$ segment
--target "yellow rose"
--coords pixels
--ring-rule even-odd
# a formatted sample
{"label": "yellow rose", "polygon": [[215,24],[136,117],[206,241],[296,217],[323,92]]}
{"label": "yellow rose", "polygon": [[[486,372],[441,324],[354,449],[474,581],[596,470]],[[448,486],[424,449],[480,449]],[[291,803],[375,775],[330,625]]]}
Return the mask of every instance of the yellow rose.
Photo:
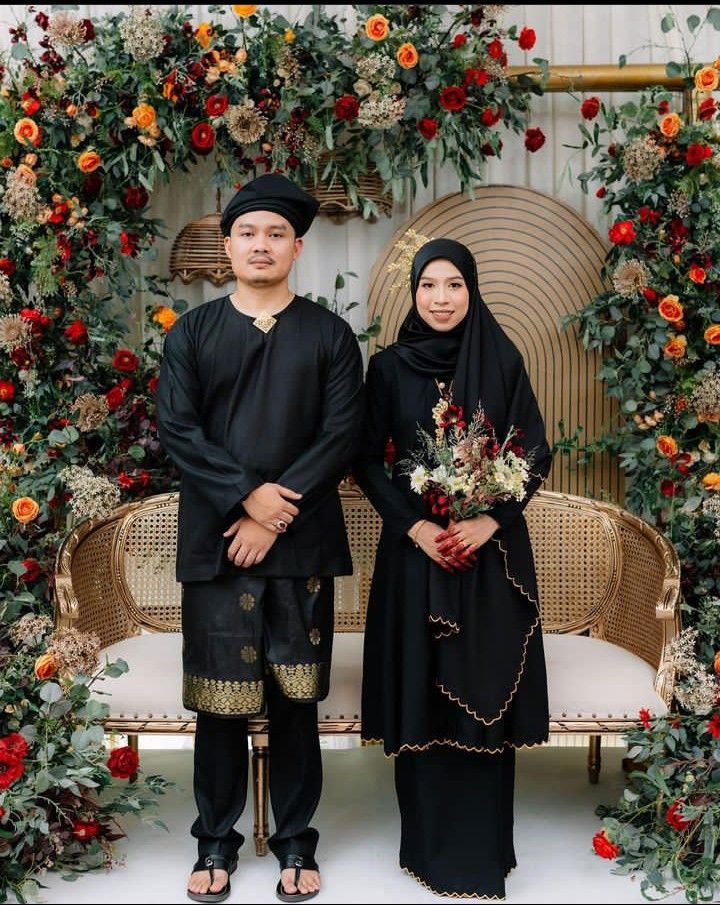
{"label": "yellow rose", "polygon": [[146,103],[141,103],[135,107],[132,113],[132,116],[135,123],[139,128],[146,129],[150,127],[155,121],[156,113],[153,107]]}
{"label": "yellow rose", "polygon": [[33,498],[25,496],[13,501],[12,508],[12,513],[16,520],[25,524],[35,519],[39,512],[39,505]]}
{"label": "yellow rose", "polygon": [[203,49],[207,49],[210,45],[212,41],[213,31],[212,26],[210,22],[204,21],[206,22],[201,22],[195,33],[195,36],[197,41]]}
{"label": "yellow rose", "polygon": [[78,112],[78,107],[74,104],[70,102],[65,109],[65,113],[72,118],[76,117]]}
{"label": "yellow rose", "polygon": [[284,34],[284,41],[289,44],[294,42],[296,37],[294,30],[291,28],[287,28]]}
{"label": "yellow rose", "polygon": [[657,451],[662,455],[668,458],[674,458],[678,453],[678,445],[675,439],[668,435],[661,435],[657,438],[656,445]]}
{"label": "yellow rose", "polygon": [[81,153],[77,161],[77,167],[84,173],[88,174],[96,170],[102,163],[102,157],[95,151],[90,149]]}
{"label": "yellow rose", "polygon": [[233,5],[232,8],[233,12],[239,17],[244,18],[248,18],[254,14],[257,9],[257,5]]}
{"label": "yellow rose", "polygon": [[17,141],[23,144],[32,144],[36,146],[39,144],[41,133],[40,127],[31,118],[25,117],[17,122],[14,128],[14,135]]}
{"label": "yellow rose", "polygon": [[720,491],[720,473],[710,472],[703,477],[703,484],[706,489],[710,491]]}
{"label": "yellow rose", "polygon": [[166,332],[173,326],[177,318],[177,313],[167,306],[159,306],[155,311],[152,319],[160,324]]}
{"label": "yellow rose", "polygon": [[699,69],[695,76],[695,88],[699,91],[710,93],[716,90],[720,81],[720,76],[717,70],[712,66],[706,66]]}
{"label": "yellow rose", "polygon": [[404,43],[399,48],[396,55],[396,58],[400,66],[405,69],[410,69],[415,67],[419,60],[419,55],[417,50],[412,43]]}
{"label": "yellow rose", "polygon": [[36,660],[34,666],[34,672],[37,678],[42,680],[47,679],[53,676],[57,670],[57,665],[54,656],[50,653],[46,653],[39,656]]}
{"label": "yellow rose", "polygon": [[375,14],[368,19],[365,25],[365,30],[368,37],[374,41],[379,41],[385,39],[389,32],[389,20],[381,14]]}

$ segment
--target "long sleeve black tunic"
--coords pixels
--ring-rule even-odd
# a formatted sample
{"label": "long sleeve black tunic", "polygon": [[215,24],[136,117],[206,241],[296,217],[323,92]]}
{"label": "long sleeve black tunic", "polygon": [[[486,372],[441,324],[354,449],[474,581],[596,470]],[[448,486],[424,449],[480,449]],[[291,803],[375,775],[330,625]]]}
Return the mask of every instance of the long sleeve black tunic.
{"label": "long sleeve black tunic", "polygon": [[157,393],[158,434],[162,445],[181,473],[176,576],[179,581],[207,580],[238,568],[226,558],[231,539],[221,535],[243,513],[242,500],[264,482],[276,482],[304,495],[296,504],[301,511],[285,533],[280,535],[262,563],[245,570],[248,574],[274,576],[334,575],[351,574],[352,566],[337,486],[351,460],[362,409],[362,363],[357,341],[349,325],[334,313],[298,295],[277,316],[277,324],[266,334],[253,326],[253,318],[238,311],[227,295],[206,303],[179,318],[166,338]]}

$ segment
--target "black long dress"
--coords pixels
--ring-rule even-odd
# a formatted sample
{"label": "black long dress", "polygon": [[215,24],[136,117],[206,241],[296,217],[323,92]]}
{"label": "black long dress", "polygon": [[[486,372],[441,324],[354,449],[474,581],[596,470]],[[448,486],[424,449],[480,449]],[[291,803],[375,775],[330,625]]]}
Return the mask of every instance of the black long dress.
{"label": "black long dress", "polygon": [[[462,343],[478,342],[479,320],[499,352],[486,348],[486,358],[496,354],[497,381],[504,380],[505,406],[518,428],[527,423],[538,454],[526,500],[500,504],[491,511],[502,527],[477,553],[477,565],[470,572],[451,575],[440,569],[405,533],[428,513],[421,497],[413,492],[400,464],[416,446],[418,425],[433,434],[431,410],[439,399],[438,381],[457,379],[465,347],[455,348],[456,372],[442,375],[435,366],[420,366],[429,356],[404,358],[397,343],[371,358],[366,382],[366,411],[360,456],[354,467],[356,478],[383,519],[366,621],[362,711],[364,740],[382,741],[387,755],[395,756],[396,786],[402,821],[400,865],[436,893],[503,898],[505,876],[515,864],[512,830],[515,749],[547,742],[549,725],[546,675],[532,554],[522,509],[548,472],[550,457],[537,406],[519,354],[507,340],[482,302],[465,257],[439,240],[437,257],[451,258],[461,266],[471,292],[471,312]],[[397,459],[390,478],[384,469],[384,453],[389,437],[394,441]],[[484,398],[500,438],[509,426],[491,400]],[[491,369],[480,390],[492,388],[495,372]],[[450,338],[439,338],[446,351]]]}

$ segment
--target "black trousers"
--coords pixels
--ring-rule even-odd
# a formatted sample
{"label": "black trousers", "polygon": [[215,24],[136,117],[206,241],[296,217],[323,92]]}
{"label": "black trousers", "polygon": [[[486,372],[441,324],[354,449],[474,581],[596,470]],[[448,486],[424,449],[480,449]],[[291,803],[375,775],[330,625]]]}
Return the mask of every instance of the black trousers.
{"label": "black trousers", "polygon": [[[317,704],[290,700],[282,693],[273,679],[268,675],[266,687],[269,728],[269,790],[276,831],[269,840],[269,846],[282,865],[289,854],[314,859],[319,833],[309,825],[319,801],[322,785],[322,769],[317,720]],[[194,764],[194,789],[198,815],[191,828],[191,834],[198,839],[198,852],[201,858],[211,853],[232,857],[244,842],[244,837],[233,828],[245,809],[247,795],[249,756],[246,718],[216,716],[205,712],[197,712]]]}

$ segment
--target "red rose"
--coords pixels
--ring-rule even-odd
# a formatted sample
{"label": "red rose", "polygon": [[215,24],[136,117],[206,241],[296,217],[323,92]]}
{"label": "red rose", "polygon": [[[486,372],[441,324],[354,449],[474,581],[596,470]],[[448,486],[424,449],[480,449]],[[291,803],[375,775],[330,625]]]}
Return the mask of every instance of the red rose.
{"label": "red rose", "polygon": [[463,46],[467,43],[467,37],[461,33],[454,36],[452,43],[454,48],[459,48]]}
{"label": "red rose", "polygon": [[596,193],[596,197],[600,199],[604,198],[606,194],[606,190],[607,191],[605,186],[602,186],[597,189]]}
{"label": "red rose", "polygon": [[716,102],[713,97],[708,97],[699,104],[697,116],[702,121],[713,119],[718,109]]}
{"label": "red rose", "polygon": [[137,753],[133,749],[128,746],[121,746],[113,749],[107,762],[108,767],[112,776],[116,778],[120,778],[124,779],[128,778],[138,770],[139,760]]}
{"label": "red rose", "polygon": [[18,758],[23,759],[26,755],[29,749],[27,741],[20,733],[14,732],[0,739],[0,750],[9,753]]}
{"label": "red rose", "polygon": [[102,175],[96,171],[85,176],[83,183],[83,187],[82,191],[85,197],[89,200],[94,200],[99,194],[103,184],[103,180]]}
{"label": "red rose", "polygon": [[[36,581],[40,576],[42,572],[40,564],[33,558],[22,560],[22,564],[26,571],[19,578],[27,584]],[[2,740],[0,740],[0,744],[2,744]]]}
{"label": "red rose", "polygon": [[29,92],[25,92],[22,96],[22,101],[21,106],[28,117],[33,116],[40,108],[40,101]]}
{"label": "red rose", "polygon": [[501,108],[499,106],[494,109],[489,107],[482,111],[480,118],[482,123],[487,127],[491,127],[497,123],[500,119],[502,114]]}
{"label": "red rose", "polygon": [[670,103],[668,100],[664,100],[659,103],[658,108],[658,112],[661,116],[667,114],[670,110]]}
{"label": "red rose", "polygon": [[464,83],[465,87],[472,84],[476,84],[483,87],[489,80],[489,75],[486,70],[477,68],[468,68],[465,73]]}
{"label": "red rose", "polygon": [[14,754],[8,751],[0,749],[0,790],[7,788],[22,776],[24,772],[24,765],[21,759]]}
{"label": "red rose", "polygon": [[138,356],[134,354],[131,350],[125,349],[118,349],[114,355],[112,362],[112,366],[119,371],[130,373],[136,369],[139,363]]}
{"label": "red rose", "polygon": [[95,31],[94,26],[92,22],[89,18],[84,18],[81,23],[84,29],[85,35],[85,41],[89,41],[95,39]]}
{"label": "red rose", "polygon": [[418,121],[417,126],[419,133],[427,140],[431,140],[436,137],[438,130],[438,122],[434,119],[429,117],[425,117]]}
{"label": "red rose", "polygon": [[632,220],[617,221],[608,231],[608,235],[611,242],[618,245],[629,245],[637,238]]}
{"label": "red rose", "polygon": [[499,60],[502,58],[504,52],[502,43],[499,39],[495,39],[487,46],[488,54],[492,59]]}
{"label": "red rose", "polygon": [[41,312],[36,309],[30,308],[23,308],[20,312],[20,316],[31,324],[32,332],[35,335],[42,335],[43,326],[47,326],[43,322],[43,316]]}
{"label": "red rose", "polygon": [[86,325],[79,319],[74,321],[65,329],[64,334],[69,341],[76,345],[85,344],[88,340],[88,334]]}
{"label": "red rose", "polygon": [[681,832],[691,825],[692,821],[686,820],[679,813],[685,803],[681,798],[673,802],[666,813],[666,822],[674,829]]}
{"label": "red rose", "polygon": [[639,219],[641,223],[649,223],[652,227],[657,226],[663,215],[658,211],[645,206],[638,208]]}
{"label": "red rose", "polygon": [[31,357],[25,348],[21,347],[15,347],[10,354],[10,358],[17,367],[21,369],[28,369],[32,363]]}
{"label": "red rose", "polygon": [[206,111],[208,116],[215,117],[221,116],[227,110],[229,103],[229,98],[225,95],[214,94],[209,96],[206,102]]}
{"label": "red rose", "polygon": [[15,390],[14,384],[9,381],[0,380],[0,403],[9,403],[13,401]]}
{"label": "red rose", "polygon": [[152,376],[148,381],[148,389],[150,393],[154,395],[157,389],[157,385],[159,380],[158,376]]}
{"label": "red rose", "polygon": [[596,854],[603,858],[611,860],[615,858],[619,855],[621,850],[619,846],[613,843],[608,839],[604,829],[594,835],[592,842]]}
{"label": "red rose", "polygon": [[448,111],[455,112],[464,108],[467,102],[467,96],[464,87],[456,85],[451,85],[442,89],[439,100],[441,105]]}
{"label": "red rose", "polygon": [[359,112],[359,100],[356,96],[346,94],[339,97],[335,103],[334,109],[335,117],[340,120],[351,121],[357,117]]}
{"label": "red rose", "polygon": [[524,27],[521,31],[518,40],[518,46],[523,50],[529,50],[533,48],[536,42],[536,33],[532,28]]}
{"label": "red rose", "polygon": [[299,158],[295,155],[289,155],[286,161],[287,167],[291,169],[297,169],[301,162]]}
{"label": "red rose", "polygon": [[489,157],[493,157],[502,150],[503,143],[501,139],[498,139],[498,148],[497,152],[490,143],[486,143],[481,146],[481,152],[484,156]]}
{"label": "red rose", "polygon": [[713,715],[711,720],[706,723],[707,731],[715,738],[720,738],[720,717],[717,713]]}
{"label": "red rose", "polygon": [[525,146],[528,151],[534,152],[540,149],[545,143],[545,136],[540,128],[527,128],[525,135]]}
{"label": "red rose", "polygon": [[107,402],[109,411],[115,411],[124,402],[124,393],[121,387],[115,386],[104,394]]}
{"label": "red rose", "polygon": [[16,265],[9,257],[0,258],[0,272],[4,274],[8,277],[12,277],[16,270]]}
{"label": "red rose", "polygon": [[643,297],[650,303],[653,303],[657,301],[658,296],[656,291],[649,287],[647,287],[642,290]]}
{"label": "red rose", "polygon": [[85,822],[77,820],[73,822],[73,827],[72,831],[74,836],[81,841],[87,840],[97,835],[100,829],[100,824],[96,821],[89,821]]}
{"label": "red rose", "polygon": [[675,482],[670,479],[665,479],[661,481],[660,488],[660,493],[664,496],[670,498],[674,497],[678,492],[680,488]]}
{"label": "red rose", "polygon": [[648,708],[642,708],[639,712],[640,719],[645,729],[648,730],[651,728],[650,719],[650,714]]}
{"label": "red rose", "polygon": [[192,130],[190,140],[193,149],[198,153],[202,155],[206,155],[210,153],[215,143],[215,133],[213,128],[207,121],[196,125]]}
{"label": "red rose", "polygon": [[584,100],[581,106],[581,113],[584,119],[589,120],[593,119],[598,115],[600,108],[600,98],[593,96]]}
{"label": "red rose", "polygon": [[140,210],[147,205],[149,198],[147,191],[141,186],[129,186],[126,190],[123,197],[122,202],[124,206],[127,210]]}
{"label": "red rose", "polygon": [[693,143],[688,146],[686,153],[686,161],[689,166],[696,166],[700,164],[706,159],[712,155],[712,148],[708,146],[697,143]]}

